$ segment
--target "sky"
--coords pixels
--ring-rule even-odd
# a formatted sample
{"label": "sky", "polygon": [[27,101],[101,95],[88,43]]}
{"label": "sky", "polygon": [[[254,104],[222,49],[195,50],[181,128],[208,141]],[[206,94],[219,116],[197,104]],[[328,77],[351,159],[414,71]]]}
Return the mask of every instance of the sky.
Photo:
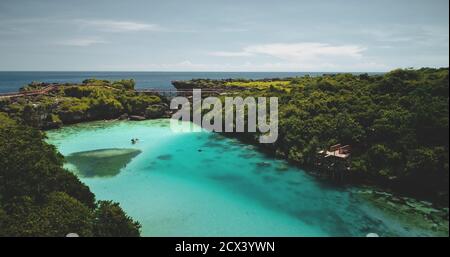
{"label": "sky", "polygon": [[449,0],[441,0],[238,0],[77,0],[0,0],[0,70],[7,71],[281,71],[382,72],[397,68],[449,67]]}

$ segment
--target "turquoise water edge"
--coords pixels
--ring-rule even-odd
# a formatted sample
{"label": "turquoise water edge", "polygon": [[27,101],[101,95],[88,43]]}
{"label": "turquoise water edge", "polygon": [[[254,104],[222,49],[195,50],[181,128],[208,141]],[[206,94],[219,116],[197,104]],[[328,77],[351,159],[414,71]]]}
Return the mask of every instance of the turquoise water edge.
{"label": "turquoise water edge", "polygon": [[[70,126],[47,132],[48,142],[56,146],[61,153],[74,162],[65,164],[67,168],[77,174],[84,183],[88,185],[99,200],[116,200],[129,215],[142,223],[142,236],[365,236],[369,233],[376,233],[381,236],[426,236],[432,233],[398,221],[359,197],[354,188],[335,187],[320,181],[298,168],[289,165],[284,161],[271,158],[256,151],[253,147],[211,132],[189,133],[171,131],[169,119],[161,119],[137,122],[125,121],[93,122]],[[114,172],[94,170],[83,172],[86,167],[98,167],[106,162]],[[129,141],[133,138],[139,138],[138,143],[133,144]]]}

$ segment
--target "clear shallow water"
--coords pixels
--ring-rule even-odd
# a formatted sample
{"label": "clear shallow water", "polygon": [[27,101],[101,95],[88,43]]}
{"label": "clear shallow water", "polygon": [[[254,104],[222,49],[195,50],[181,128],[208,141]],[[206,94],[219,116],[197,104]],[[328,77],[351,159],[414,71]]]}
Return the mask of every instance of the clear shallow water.
{"label": "clear shallow water", "polygon": [[[47,132],[49,142],[57,146],[60,152],[65,155],[86,151],[116,148],[137,149],[143,152],[132,159],[118,175],[110,177],[81,177],[80,179],[90,187],[98,199],[109,199],[119,202],[126,212],[143,225],[142,234],[146,236],[364,236],[368,233],[375,232],[382,236],[404,236],[427,235],[427,233],[397,222],[387,217],[383,213],[367,204],[351,190],[334,187],[319,181],[297,168],[288,166],[285,162],[267,157],[255,151],[252,147],[210,132],[192,133],[182,133],[170,131],[169,120],[152,120],[140,122],[98,122],[81,124]],[[129,139],[139,137],[139,143],[132,145]]]}
{"label": "clear shallow water", "polygon": [[236,78],[259,79],[265,78],[288,77],[303,76],[307,74],[314,76],[324,74],[324,72],[5,72],[0,72],[0,93],[13,92],[17,92],[20,88],[34,81],[43,82],[48,82],[63,83],[67,82],[74,83],[79,83],[88,78],[92,78],[112,80],[129,79],[135,79],[137,88],[172,88],[171,81],[176,80],[189,80],[195,78],[204,78],[215,79]]}

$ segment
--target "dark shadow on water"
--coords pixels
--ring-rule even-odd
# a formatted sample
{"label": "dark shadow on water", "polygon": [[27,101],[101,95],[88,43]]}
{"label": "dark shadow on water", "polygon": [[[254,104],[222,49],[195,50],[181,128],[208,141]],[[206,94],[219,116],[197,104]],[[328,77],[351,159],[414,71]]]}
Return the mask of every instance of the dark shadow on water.
{"label": "dark shadow on water", "polygon": [[168,154],[163,154],[165,155],[161,155],[156,158],[159,160],[170,160],[172,159],[172,155]]}
{"label": "dark shadow on water", "polygon": [[273,165],[269,162],[262,161],[264,162],[257,162],[256,165],[257,168],[268,168],[272,166]]}
{"label": "dark shadow on water", "polygon": [[203,145],[204,147],[208,147],[215,148],[223,147],[226,145],[212,141],[209,141],[204,144]]}
{"label": "dark shadow on water", "polygon": [[128,149],[114,148],[112,149],[103,149],[88,151],[73,153],[65,157],[66,161],[76,167],[78,175],[82,177],[110,177],[119,174],[122,169],[135,157],[141,153],[141,151],[136,149]]}
{"label": "dark shadow on water", "polygon": [[156,167],[158,163],[155,161],[151,161],[145,168],[145,170],[152,170]]}
{"label": "dark shadow on water", "polygon": [[[305,223],[313,227],[319,227],[331,235],[346,236],[364,236],[368,233],[373,232],[385,233],[389,230],[384,223],[366,215],[353,200],[351,195],[345,194],[331,190],[326,190],[320,194],[316,194],[315,188],[311,188],[305,187],[301,181],[288,181],[282,189],[276,190],[272,187],[281,181],[273,168],[269,167],[268,169],[260,168],[261,178],[265,183],[263,184],[243,176],[227,174],[217,174],[208,176],[208,178],[217,182],[219,186],[224,187],[235,193],[248,198],[272,210],[285,213],[300,220]],[[272,176],[267,173],[269,170],[273,171]],[[267,187],[272,188],[267,191]]]}
{"label": "dark shadow on water", "polygon": [[238,155],[239,158],[250,159],[255,157],[258,155],[255,153],[243,153]]}
{"label": "dark shadow on water", "polygon": [[221,174],[217,175],[209,175],[208,177],[214,180],[225,182],[223,181],[234,182],[240,181],[244,179],[244,177],[236,175],[228,174]]}
{"label": "dark shadow on water", "polygon": [[269,176],[265,175],[267,176],[262,176],[263,181],[267,183],[269,183],[279,180],[275,177],[273,176]]}

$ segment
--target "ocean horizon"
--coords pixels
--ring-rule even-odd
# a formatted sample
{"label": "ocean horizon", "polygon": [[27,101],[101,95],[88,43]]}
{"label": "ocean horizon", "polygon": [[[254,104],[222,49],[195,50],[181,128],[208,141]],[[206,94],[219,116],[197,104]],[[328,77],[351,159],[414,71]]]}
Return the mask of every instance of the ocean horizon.
{"label": "ocean horizon", "polygon": [[290,72],[209,72],[169,71],[76,71],[0,71],[0,93],[5,93],[16,92],[22,87],[34,81],[38,82],[59,83],[81,83],[84,79],[92,78],[109,80],[134,79],[136,83],[136,88],[140,89],[151,88],[173,88],[171,81],[176,80],[205,79],[225,79],[230,78],[235,79],[239,78],[248,79],[282,78],[291,77],[301,77],[306,75],[315,76],[326,74],[348,73],[353,74],[361,74],[365,73],[374,75],[384,73],[380,72]]}

